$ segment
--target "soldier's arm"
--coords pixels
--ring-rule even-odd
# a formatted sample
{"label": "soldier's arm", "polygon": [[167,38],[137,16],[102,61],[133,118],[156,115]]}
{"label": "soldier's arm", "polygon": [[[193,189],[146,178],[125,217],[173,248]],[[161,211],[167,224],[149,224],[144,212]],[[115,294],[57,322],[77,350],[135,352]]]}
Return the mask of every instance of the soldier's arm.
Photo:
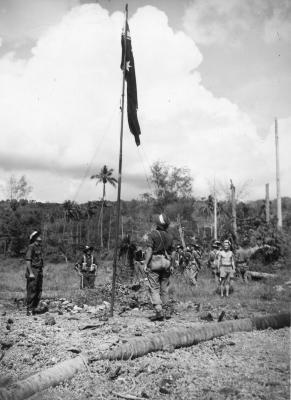
{"label": "soldier's arm", "polygon": [[218,270],[219,270],[221,266],[221,260],[222,258],[220,253],[219,252],[217,258],[217,262]]}
{"label": "soldier's arm", "polygon": [[33,278],[35,277],[33,272],[32,269],[31,263],[32,255],[32,249],[33,248],[29,247],[27,252],[26,255],[26,264],[29,275],[29,278]]}
{"label": "soldier's arm", "polygon": [[31,267],[31,260],[26,260],[26,264],[29,274],[29,278],[33,278],[35,277]]}
{"label": "soldier's arm", "polygon": [[147,247],[146,252],[144,264],[144,271],[147,272],[147,268],[153,253],[152,247]]}
{"label": "soldier's arm", "polygon": [[175,266],[176,256],[176,252],[174,249],[171,254],[171,262],[170,269],[171,273],[173,273]]}
{"label": "soldier's arm", "polygon": [[235,264],[234,253],[232,253],[232,259],[231,257],[232,263],[232,267],[235,271]]}

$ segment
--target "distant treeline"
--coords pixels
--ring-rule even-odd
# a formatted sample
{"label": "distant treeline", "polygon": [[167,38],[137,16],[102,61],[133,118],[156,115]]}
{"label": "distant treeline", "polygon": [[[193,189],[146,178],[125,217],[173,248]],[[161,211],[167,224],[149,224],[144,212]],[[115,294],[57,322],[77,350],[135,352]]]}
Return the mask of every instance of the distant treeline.
{"label": "distant treeline", "polygon": [[[24,254],[28,244],[30,233],[36,229],[41,229],[46,255],[49,259],[56,262],[66,259],[73,260],[78,252],[87,244],[92,245],[96,250],[104,253],[110,251],[114,245],[116,218],[116,202],[105,201],[102,208],[102,201],[89,202],[81,204],[66,200],[63,204],[53,203],[43,203],[21,199],[0,201],[0,253],[18,257]],[[177,220],[178,216],[181,220],[186,241],[194,239],[204,247],[208,247],[213,237],[213,200],[212,196],[198,200],[192,197],[169,199],[163,202],[145,194],[140,200],[122,201],[121,207],[122,213],[119,236],[129,234],[133,242],[142,243],[142,236],[152,228],[153,215],[162,211],[167,213],[173,223]],[[283,235],[290,234],[291,228],[291,198],[282,198],[284,234],[278,233],[276,229],[276,202],[271,203],[271,221],[268,226],[265,222],[265,205],[263,200],[248,202],[238,202],[237,207],[238,242],[247,235],[251,241],[262,240],[271,244],[278,245],[285,251]],[[233,236],[232,228],[231,207],[229,201],[218,202],[218,238]],[[172,231],[177,242],[179,241],[178,229],[172,224]]]}

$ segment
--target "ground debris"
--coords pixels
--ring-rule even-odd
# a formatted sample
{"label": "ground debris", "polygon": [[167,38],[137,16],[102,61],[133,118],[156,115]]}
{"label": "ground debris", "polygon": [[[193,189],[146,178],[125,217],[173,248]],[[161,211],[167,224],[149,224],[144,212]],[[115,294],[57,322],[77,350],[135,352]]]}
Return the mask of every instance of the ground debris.
{"label": "ground debris", "polygon": [[56,324],[56,320],[55,319],[52,315],[48,314],[49,315],[46,315],[44,324],[47,325],[51,326]]}
{"label": "ground debris", "polygon": [[104,326],[105,324],[101,322],[102,323],[90,324],[86,324],[82,326],[79,327],[79,330],[94,329],[100,328]]}
{"label": "ground debris", "polygon": [[120,375],[121,371],[121,366],[118,366],[114,371],[110,372],[109,376],[108,377],[110,380],[114,380]]}

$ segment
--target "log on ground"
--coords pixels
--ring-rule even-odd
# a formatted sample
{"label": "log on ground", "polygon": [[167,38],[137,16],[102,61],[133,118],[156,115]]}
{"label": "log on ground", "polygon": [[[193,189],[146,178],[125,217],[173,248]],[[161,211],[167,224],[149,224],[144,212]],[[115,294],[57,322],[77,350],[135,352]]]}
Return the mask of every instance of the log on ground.
{"label": "log on ground", "polygon": [[274,278],[277,276],[274,274],[267,273],[252,271],[248,271],[247,274],[247,276],[253,279],[265,279]]}
{"label": "log on ground", "polygon": [[[97,356],[96,360],[104,359],[115,360],[122,359],[124,360],[141,356],[153,351],[157,351],[172,347],[176,348],[190,346],[208,340],[235,332],[242,331],[250,331],[256,329],[265,329],[270,327],[274,329],[279,329],[290,325],[290,313],[284,313],[268,316],[221,322],[209,323],[201,327],[175,328],[158,335],[152,335],[146,338],[139,338],[133,339],[114,350],[102,354]],[[9,388],[0,389],[0,400],[23,400],[47,388],[56,386],[65,380],[69,380],[77,373],[87,368],[87,355],[80,355],[75,358],[64,361],[50,368],[40,372],[24,380],[18,382]]]}

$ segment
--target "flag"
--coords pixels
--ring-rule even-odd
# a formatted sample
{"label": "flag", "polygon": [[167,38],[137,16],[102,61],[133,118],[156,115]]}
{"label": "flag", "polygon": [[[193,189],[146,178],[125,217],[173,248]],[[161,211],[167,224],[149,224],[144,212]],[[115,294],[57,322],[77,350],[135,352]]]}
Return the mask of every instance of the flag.
{"label": "flag", "polygon": [[[137,96],[137,91],[135,69],[134,61],[131,44],[131,40],[128,23],[126,21],[126,35],[122,32],[121,42],[122,48],[121,69],[124,70],[124,60],[125,62],[125,77],[127,84],[127,112],[129,128],[131,132],[134,136],[137,147],[140,145],[140,141],[139,137],[141,133],[139,124],[137,116],[138,103]],[[126,54],[124,53],[126,48]],[[125,35],[126,37],[126,43],[125,40]]]}

